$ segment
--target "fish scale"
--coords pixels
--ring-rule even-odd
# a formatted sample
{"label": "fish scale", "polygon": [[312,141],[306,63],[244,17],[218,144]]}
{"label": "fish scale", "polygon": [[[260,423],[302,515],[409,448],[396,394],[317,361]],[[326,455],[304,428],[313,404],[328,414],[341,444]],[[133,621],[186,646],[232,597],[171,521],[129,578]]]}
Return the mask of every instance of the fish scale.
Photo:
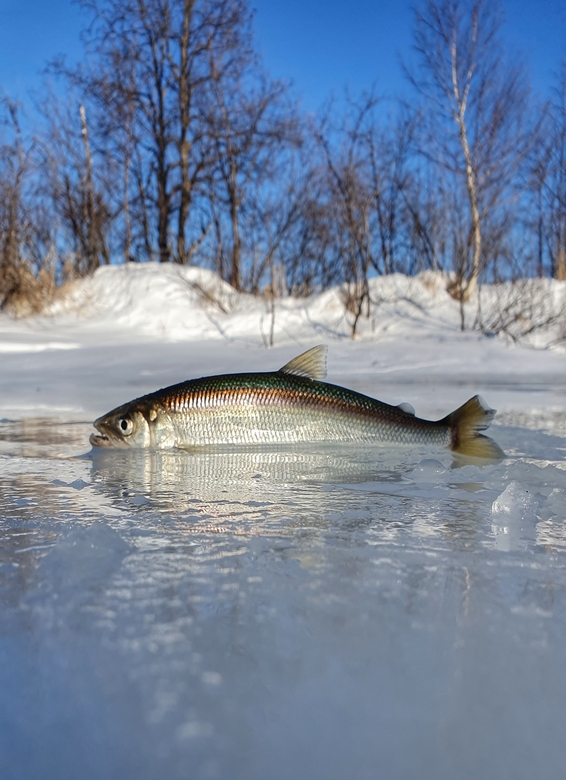
{"label": "fish scale", "polygon": [[443,420],[433,421],[419,419],[409,405],[393,406],[349,389],[321,381],[326,376],[326,348],[320,345],[295,358],[277,372],[230,374],[191,380],[160,390],[130,402],[97,419],[94,424],[99,433],[91,435],[92,445],[107,447],[196,447],[212,445],[250,445],[291,444],[303,442],[362,442],[401,445],[419,444],[448,447],[463,454],[486,458],[499,458],[503,454],[494,442],[478,433],[489,425],[495,413],[477,395]]}
{"label": "fish scale", "polygon": [[450,444],[449,426],[419,419],[396,407],[339,386],[279,372],[261,374],[235,374],[191,380],[150,394],[142,399],[149,408],[161,406],[169,413],[180,446],[234,443],[281,443],[348,440],[363,442],[382,441],[406,444],[417,443],[444,446]]}

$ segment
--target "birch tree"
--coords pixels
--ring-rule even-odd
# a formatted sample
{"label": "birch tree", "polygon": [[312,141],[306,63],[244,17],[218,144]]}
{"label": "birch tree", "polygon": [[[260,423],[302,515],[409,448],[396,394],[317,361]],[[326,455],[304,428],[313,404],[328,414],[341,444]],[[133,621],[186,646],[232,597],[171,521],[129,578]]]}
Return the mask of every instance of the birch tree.
{"label": "birch tree", "polygon": [[453,184],[452,247],[454,276],[448,290],[460,302],[463,328],[463,305],[475,291],[480,275],[488,263],[497,261],[484,252],[487,226],[505,222],[502,212],[513,197],[514,176],[531,147],[539,126],[527,123],[529,85],[521,63],[509,64],[505,58],[500,38],[501,18],[497,4],[486,0],[429,0],[414,11],[414,48],[416,55],[416,66],[405,71],[423,100],[425,121],[421,129],[420,150],[432,164],[450,175]]}

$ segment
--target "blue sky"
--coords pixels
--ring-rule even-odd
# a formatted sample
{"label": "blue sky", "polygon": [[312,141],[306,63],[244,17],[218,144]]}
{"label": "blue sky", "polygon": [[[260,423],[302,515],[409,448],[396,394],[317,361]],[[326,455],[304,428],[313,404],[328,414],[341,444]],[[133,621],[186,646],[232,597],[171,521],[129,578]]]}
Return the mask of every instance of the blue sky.
{"label": "blue sky", "polygon": [[[380,93],[398,95],[407,88],[399,64],[399,55],[410,56],[411,38],[411,3],[403,0],[264,0],[254,0],[257,46],[272,77],[292,79],[305,109],[315,111],[331,93],[341,95],[346,85],[356,92],[376,82]],[[0,0],[0,88],[12,96],[25,100],[29,91],[38,88],[41,82],[40,72],[48,59],[63,52],[73,60],[81,54],[79,32],[86,19],[70,0]],[[504,36],[510,51],[520,53],[527,62],[535,89],[547,95],[552,81],[552,72],[558,70],[562,58],[566,58],[566,1],[560,0],[503,0],[505,17]]]}

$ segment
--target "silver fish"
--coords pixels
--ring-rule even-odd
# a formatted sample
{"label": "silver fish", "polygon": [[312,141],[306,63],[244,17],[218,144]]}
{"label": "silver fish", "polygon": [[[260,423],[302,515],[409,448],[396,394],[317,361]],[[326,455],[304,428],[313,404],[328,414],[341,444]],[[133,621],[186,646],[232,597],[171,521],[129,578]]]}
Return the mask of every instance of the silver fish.
{"label": "silver fish", "polygon": [[313,348],[295,358],[276,372],[220,375],[187,381],[152,393],[118,407],[93,422],[98,432],[91,435],[90,444],[99,447],[168,448],[175,447],[188,448],[215,445],[291,444],[301,442],[362,442],[396,445],[421,444],[446,447],[463,455],[488,459],[499,459],[504,455],[496,443],[479,432],[487,428],[496,413],[478,396],[474,396],[460,408],[438,421],[418,419],[409,404],[393,406],[345,388],[323,382],[326,375],[326,347],[322,345]]}

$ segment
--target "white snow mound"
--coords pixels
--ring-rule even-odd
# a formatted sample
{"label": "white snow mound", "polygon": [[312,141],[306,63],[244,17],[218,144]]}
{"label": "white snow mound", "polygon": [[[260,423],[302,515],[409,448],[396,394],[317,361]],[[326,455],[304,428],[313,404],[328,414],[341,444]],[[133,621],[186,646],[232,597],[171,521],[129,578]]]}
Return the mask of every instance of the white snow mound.
{"label": "white snow mound", "polygon": [[[50,306],[47,314],[56,320],[89,323],[103,329],[130,329],[140,335],[169,340],[200,340],[212,338],[262,338],[264,342],[282,343],[299,338],[329,338],[351,336],[354,314],[345,308],[346,288],[336,288],[305,298],[288,297],[274,301],[267,295],[257,297],[238,292],[210,270],[169,264],[148,263],[101,267],[92,277],[76,281],[64,287],[58,300]],[[459,332],[461,323],[459,304],[446,293],[446,276],[440,273],[426,272],[416,277],[408,277],[398,274],[372,279],[370,283],[371,304],[368,317],[365,309],[356,326],[356,337],[369,339],[391,335]],[[520,338],[531,346],[544,347],[560,345],[566,336],[566,283],[553,280],[527,280],[521,283],[494,286],[482,285],[479,295],[465,305],[466,328],[482,326],[483,332],[500,331],[503,324],[508,338]]]}

